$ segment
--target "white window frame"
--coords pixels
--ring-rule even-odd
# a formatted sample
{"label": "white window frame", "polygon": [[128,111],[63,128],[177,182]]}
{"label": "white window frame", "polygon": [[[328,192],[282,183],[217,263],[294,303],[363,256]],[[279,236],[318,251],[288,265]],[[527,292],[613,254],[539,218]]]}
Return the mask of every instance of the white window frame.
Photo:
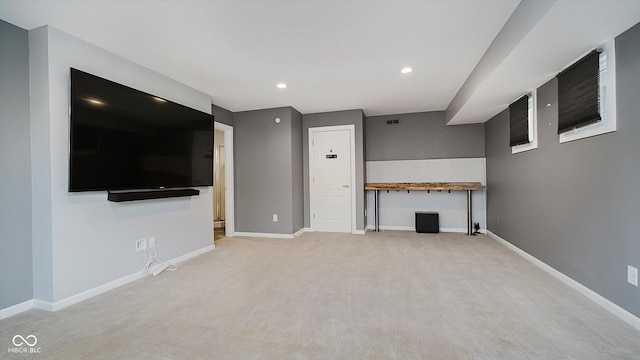
{"label": "white window frame", "polygon": [[[599,47],[602,50],[600,54],[600,99],[599,108],[601,117],[601,121],[590,125],[559,134],[559,142],[563,143],[616,131],[617,126],[616,121],[616,77],[615,54],[615,40],[611,39]],[[577,61],[586,55],[586,53],[576,60]]]}
{"label": "white window frame", "polygon": [[528,100],[528,129],[529,143],[520,145],[512,146],[511,149],[513,154],[535,149],[538,147],[537,124],[537,91],[533,90],[527,94]]}

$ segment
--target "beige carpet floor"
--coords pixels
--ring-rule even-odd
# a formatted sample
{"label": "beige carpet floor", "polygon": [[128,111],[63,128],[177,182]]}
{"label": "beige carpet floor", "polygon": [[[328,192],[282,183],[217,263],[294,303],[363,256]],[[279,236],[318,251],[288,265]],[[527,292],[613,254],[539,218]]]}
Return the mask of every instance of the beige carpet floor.
{"label": "beige carpet floor", "polygon": [[[156,277],[148,277],[54,313],[31,310],[0,322],[0,357],[55,359],[578,359],[640,359],[640,332],[487,236],[469,237],[456,234],[421,234],[389,231],[364,235],[306,233],[295,239],[226,238],[217,242],[217,249],[182,264],[179,270]],[[18,356],[6,353],[14,334],[36,334],[41,353]]]}

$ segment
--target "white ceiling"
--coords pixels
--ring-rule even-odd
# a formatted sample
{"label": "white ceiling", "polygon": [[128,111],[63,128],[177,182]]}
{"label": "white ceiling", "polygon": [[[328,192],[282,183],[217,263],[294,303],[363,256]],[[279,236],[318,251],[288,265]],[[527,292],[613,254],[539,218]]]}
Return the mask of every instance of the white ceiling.
{"label": "white ceiling", "polygon": [[[549,79],[568,62],[598,43],[615,36],[640,21],[640,0],[548,1],[550,10],[520,31],[525,35],[502,53],[492,43],[519,4],[519,0],[341,1],[210,1],[202,0],[68,1],[0,0],[0,18],[26,29],[50,25],[122,56],[210,95],[215,104],[233,111],[292,106],[303,113],[310,113],[363,108],[367,116],[448,109],[456,96],[455,109],[449,109],[450,124],[483,122],[504,108],[518,96]],[[513,64],[523,62],[533,67],[528,74],[516,76]],[[486,53],[490,56],[492,52],[501,55],[488,66],[476,66]],[[415,69],[410,75],[399,73],[406,65]],[[278,82],[288,83],[287,89],[276,89]],[[476,81],[464,84],[471,74]],[[579,15],[570,15],[577,8]]]}

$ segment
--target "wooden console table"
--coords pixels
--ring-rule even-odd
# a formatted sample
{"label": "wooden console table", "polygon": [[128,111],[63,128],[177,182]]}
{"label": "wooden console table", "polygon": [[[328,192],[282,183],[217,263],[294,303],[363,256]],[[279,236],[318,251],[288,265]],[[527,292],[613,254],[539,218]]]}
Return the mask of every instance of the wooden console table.
{"label": "wooden console table", "polygon": [[365,190],[371,190],[375,191],[375,231],[380,231],[379,226],[379,190],[405,190],[409,192],[413,190],[416,191],[440,191],[444,190],[449,191],[467,191],[467,235],[472,235],[472,190],[485,190],[487,187],[478,182],[431,182],[429,183],[367,183],[365,186]]}

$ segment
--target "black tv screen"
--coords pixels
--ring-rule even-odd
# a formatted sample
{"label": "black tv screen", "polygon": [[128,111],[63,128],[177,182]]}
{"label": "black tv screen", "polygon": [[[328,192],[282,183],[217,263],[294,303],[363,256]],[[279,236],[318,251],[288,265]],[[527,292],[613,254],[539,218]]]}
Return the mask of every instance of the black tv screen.
{"label": "black tv screen", "polygon": [[86,191],[152,189],[213,186],[213,134],[214,120],[212,115],[158,97],[72,68],[71,73],[70,158],[69,192]]}

